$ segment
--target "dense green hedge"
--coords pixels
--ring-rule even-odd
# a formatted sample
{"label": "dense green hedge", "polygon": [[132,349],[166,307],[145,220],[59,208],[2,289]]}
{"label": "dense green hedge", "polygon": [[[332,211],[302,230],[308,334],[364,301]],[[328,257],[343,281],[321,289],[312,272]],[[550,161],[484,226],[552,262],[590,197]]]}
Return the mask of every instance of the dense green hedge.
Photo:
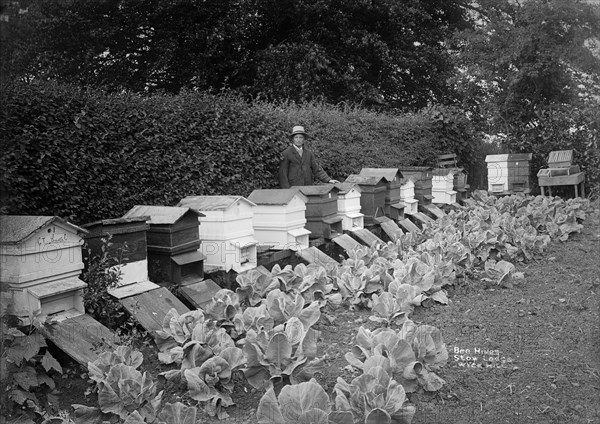
{"label": "dense green hedge", "polygon": [[363,111],[359,108],[335,107],[318,104],[299,106],[293,104],[247,103],[233,95],[187,92],[176,96],[158,95],[147,97],[132,95],[109,95],[96,91],[49,83],[15,85],[3,89],[0,128],[2,135],[2,213],[62,216],[80,224],[98,219],[119,217],[135,204],[175,205],[185,195],[237,194],[247,196],[253,189],[276,187],[279,154],[288,143],[287,134],[293,125],[304,125],[311,136],[310,144],[330,175],[341,180],[365,166],[380,167],[433,163],[435,156],[441,152],[456,151],[467,164],[476,157],[477,149],[464,120],[449,110],[430,110],[422,113],[394,116]]}

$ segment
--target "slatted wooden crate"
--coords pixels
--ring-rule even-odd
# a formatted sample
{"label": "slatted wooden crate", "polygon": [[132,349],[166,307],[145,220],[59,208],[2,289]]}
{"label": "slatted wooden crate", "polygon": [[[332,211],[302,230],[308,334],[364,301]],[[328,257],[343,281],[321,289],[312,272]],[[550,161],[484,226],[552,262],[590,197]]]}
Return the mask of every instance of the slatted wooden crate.
{"label": "slatted wooden crate", "polygon": [[563,168],[572,166],[573,154],[573,150],[564,150],[562,151],[552,151],[549,156],[548,162],[549,168]]}
{"label": "slatted wooden crate", "polygon": [[309,246],[309,236],[311,232],[306,229],[306,204],[309,200],[299,190],[295,189],[268,189],[254,190],[247,199],[256,205],[254,209],[253,218],[254,235],[261,245],[264,245],[273,250],[300,250]]}
{"label": "slatted wooden crate", "polygon": [[572,175],[580,172],[580,166],[572,164],[573,152],[571,149],[566,151],[554,151],[550,153],[548,160],[548,168],[539,170],[537,174],[538,177],[551,177],[567,175]]}
{"label": "slatted wooden crate", "polygon": [[0,292],[9,297],[14,306],[14,314],[21,319],[21,325],[31,325],[30,317],[37,316],[41,318],[52,315],[57,320],[77,316],[84,313],[82,293],[87,284],[78,278],[84,266],[82,258],[83,235],[88,231],[56,216],[31,216],[5,215],[0,217]]}
{"label": "slatted wooden crate", "polygon": [[454,168],[458,166],[457,163],[457,159],[456,154],[452,153],[448,154],[439,155],[437,159],[437,167],[440,168]]}

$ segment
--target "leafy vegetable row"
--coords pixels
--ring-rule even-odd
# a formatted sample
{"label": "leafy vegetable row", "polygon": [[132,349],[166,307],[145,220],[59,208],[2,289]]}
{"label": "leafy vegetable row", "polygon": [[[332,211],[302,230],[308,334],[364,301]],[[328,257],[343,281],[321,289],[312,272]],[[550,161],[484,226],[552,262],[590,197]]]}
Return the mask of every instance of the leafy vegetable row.
{"label": "leafy vegetable row", "polygon": [[[583,227],[577,221],[585,218],[586,201],[565,201],[540,197],[512,196],[498,199],[479,192],[460,209],[426,226],[421,234],[405,233],[396,243],[359,247],[348,252],[348,258],[338,265],[282,267],[275,265],[271,271],[252,270],[237,277],[239,286],[235,292],[223,288],[204,308],[179,315],[173,308],[165,317],[158,341],[160,362],[178,367],[160,374],[160,378],[186,383],[189,397],[204,404],[205,412],[220,418],[228,417],[225,408],[232,405],[233,375],[241,372],[250,385],[266,392],[260,402],[257,414],[260,423],[316,422],[411,422],[415,410],[406,401],[406,394],[417,390],[438,391],[445,382],[436,373],[447,361],[448,355],[440,330],[426,325],[417,326],[410,318],[414,308],[426,302],[449,303],[445,286],[455,284],[457,278],[480,271],[491,281],[508,286],[523,275],[515,271],[514,261],[526,261],[542,253],[551,239],[565,240]],[[333,401],[312,377],[323,368],[323,361],[318,358],[317,345],[320,333],[312,327],[319,321],[322,311],[331,311],[341,307],[371,309],[371,320],[383,326],[372,331],[362,327],[358,329],[355,345],[346,355],[347,362],[363,373],[349,382],[338,377]],[[91,363],[90,371],[103,393],[120,378],[138,383],[116,384],[120,388],[135,389],[136,410],[145,411],[147,422],[155,422],[162,393],[155,395],[155,384],[132,367],[136,363],[98,372]],[[117,413],[117,409],[102,404],[107,398],[102,397],[100,412]]]}

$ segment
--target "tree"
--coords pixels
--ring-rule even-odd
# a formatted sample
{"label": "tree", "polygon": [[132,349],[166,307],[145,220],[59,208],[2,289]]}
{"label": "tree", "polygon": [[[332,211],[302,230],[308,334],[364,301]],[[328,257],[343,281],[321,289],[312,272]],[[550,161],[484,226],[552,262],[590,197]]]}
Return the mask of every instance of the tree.
{"label": "tree", "polygon": [[[458,90],[462,91],[464,107],[492,119],[491,125],[497,130],[509,131],[514,126],[526,125],[535,115],[536,108],[551,104],[576,103],[579,97],[578,86],[581,82],[578,77],[584,74],[597,82],[599,59],[586,46],[586,41],[600,28],[598,18],[591,6],[576,0],[529,0],[520,4],[509,0],[488,2],[480,1],[481,7],[475,14],[473,28],[461,32],[455,39],[456,62],[459,72],[454,80]],[[593,84],[586,84],[586,90],[593,88]]]}
{"label": "tree", "polygon": [[83,84],[100,85],[113,90],[123,89],[137,91],[161,90],[176,92],[185,87],[206,90],[218,90],[224,87],[238,90],[253,98],[304,100],[321,99],[334,103],[345,101],[388,107],[417,107],[444,100],[452,95],[446,82],[453,70],[444,42],[454,30],[464,26],[464,8],[454,2],[430,0],[98,0],[93,2],[78,0],[49,0],[30,4],[27,10],[35,29],[35,36],[29,38],[29,44],[36,54],[19,73]]}
{"label": "tree", "polygon": [[276,2],[285,3],[279,11],[274,5],[265,12],[270,29],[268,43],[260,46],[255,65],[249,69],[256,75],[248,89],[270,98],[287,98],[302,100],[320,97],[331,102],[347,101],[360,102],[367,105],[403,106],[418,107],[434,101],[440,101],[450,94],[446,82],[452,68],[443,42],[455,28],[462,24],[462,15],[457,7],[450,2],[428,1],[397,1],[387,0],[373,1],[355,0],[343,1],[326,1]]}
{"label": "tree", "polygon": [[579,0],[554,0],[500,1],[480,0],[477,8],[471,8],[473,27],[458,34],[453,44],[458,72],[453,81],[462,98],[463,107],[487,134],[502,134],[506,137],[505,150],[534,153],[532,170],[547,166],[545,161],[550,150],[574,149],[580,161],[585,157],[588,184],[597,191],[600,181],[598,170],[598,125],[597,112],[600,102],[600,55],[589,47],[597,46],[600,24],[598,7]]}

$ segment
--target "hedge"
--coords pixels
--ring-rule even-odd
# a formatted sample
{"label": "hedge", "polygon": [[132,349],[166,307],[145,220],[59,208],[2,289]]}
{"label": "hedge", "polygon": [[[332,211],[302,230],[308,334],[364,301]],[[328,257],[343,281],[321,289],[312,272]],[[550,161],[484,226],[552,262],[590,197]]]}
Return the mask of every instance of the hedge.
{"label": "hedge", "polygon": [[110,95],[96,90],[44,82],[4,87],[0,123],[2,134],[2,213],[61,216],[77,224],[121,216],[135,204],[173,205],[187,195],[233,194],[247,196],[255,189],[277,187],[277,169],[281,151],[288,145],[287,135],[293,125],[304,125],[310,136],[309,145],[317,154],[323,166],[331,176],[341,180],[365,167],[385,167],[432,164],[439,153],[457,152],[464,164],[469,164],[477,155],[477,146],[465,121],[449,109],[436,109],[414,114],[393,115],[370,112],[354,107],[313,104],[300,106],[293,104],[249,103],[231,93],[186,92],[176,95]]}

